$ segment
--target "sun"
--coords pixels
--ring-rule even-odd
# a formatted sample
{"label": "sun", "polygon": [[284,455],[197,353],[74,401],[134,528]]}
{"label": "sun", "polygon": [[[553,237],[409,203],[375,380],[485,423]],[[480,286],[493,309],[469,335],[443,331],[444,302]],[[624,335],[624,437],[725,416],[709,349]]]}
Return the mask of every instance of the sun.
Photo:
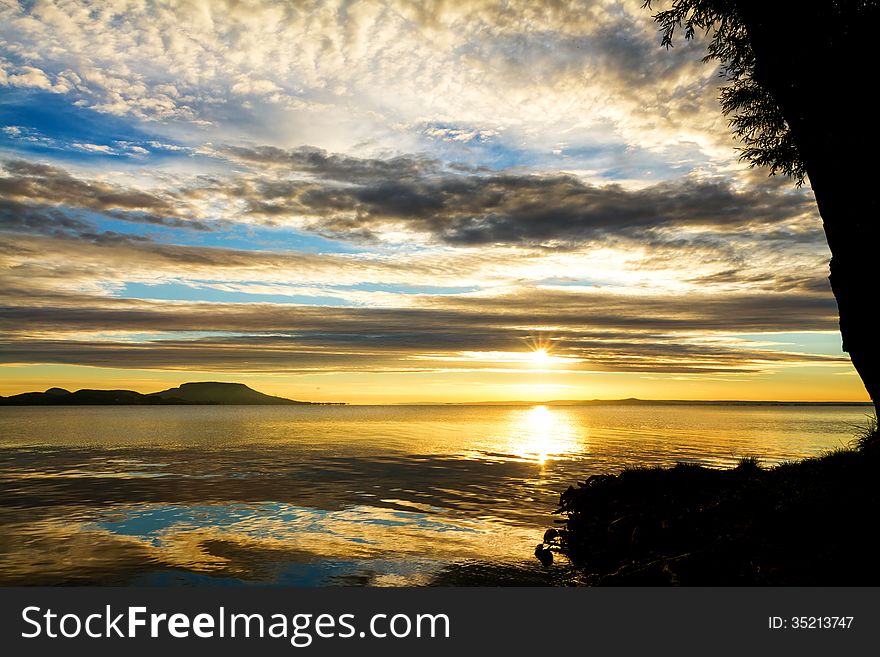
{"label": "sun", "polygon": [[552,358],[546,348],[538,348],[531,351],[530,358],[531,362],[536,366],[547,366],[552,362]]}
{"label": "sun", "polygon": [[536,370],[543,370],[564,362],[563,359],[554,354],[554,348],[555,344],[553,338],[547,334],[540,334],[529,337],[525,339],[525,345],[527,349],[526,353],[521,353],[519,357],[526,366]]}

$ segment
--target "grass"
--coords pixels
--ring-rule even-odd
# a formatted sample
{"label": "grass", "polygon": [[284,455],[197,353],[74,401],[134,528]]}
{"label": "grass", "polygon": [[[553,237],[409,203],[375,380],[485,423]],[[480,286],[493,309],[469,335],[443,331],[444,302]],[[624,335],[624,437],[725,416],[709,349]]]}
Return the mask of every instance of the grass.
{"label": "grass", "polygon": [[559,528],[549,530],[535,555],[546,557],[546,550],[567,556],[586,583],[597,585],[880,585],[880,557],[877,553],[876,526],[880,500],[880,439],[875,421],[857,435],[852,444],[817,457],[765,468],[756,457],[743,457],[733,469],[722,470],[684,464],[669,468],[628,468],[615,475],[594,475],[561,494]]}
{"label": "grass", "polygon": [[880,442],[880,433],[878,433],[878,426],[876,416],[869,416],[866,426],[857,428],[857,432],[852,444],[852,449],[863,451],[868,451],[877,449]]}

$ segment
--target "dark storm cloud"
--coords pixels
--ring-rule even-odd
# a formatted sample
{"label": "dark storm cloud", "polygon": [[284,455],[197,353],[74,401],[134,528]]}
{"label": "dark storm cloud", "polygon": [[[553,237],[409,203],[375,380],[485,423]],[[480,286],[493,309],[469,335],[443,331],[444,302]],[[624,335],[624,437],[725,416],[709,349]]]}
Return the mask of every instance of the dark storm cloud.
{"label": "dark storm cloud", "polygon": [[257,167],[279,167],[325,179],[358,183],[404,178],[413,179],[441,169],[440,163],[436,160],[411,156],[400,156],[387,159],[369,158],[362,158],[330,153],[322,149],[307,147],[288,150],[270,146],[244,147],[227,146],[218,147],[216,151],[221,156]]}
{"label": "dark storm cloud", "polygon": [[[441,167],[437,161],[415,157],[380,159],[355,158],[307,148],[296,149],[225,147],[215,152],[257,168],[258,174],[204,176],[185,189],[159,194],[76,178],[58,167],[19,161],[4,162],[5,175],[0,176],[0,196],[17,204],[22,215],[15,220],[9,207],[3,217],[13,229],[54,234],[49,226],[83,220],[69,215],[77,211],[95,211],[113,219],[209,231],[209,226],[196,218],[191,201],[217,202],[224,199],[243,204],[244,214],[271,223],[290,220],[320,235],[353,240],[380,239],[383,232],[404,230],[429,235],[443,244],[470,246],[494,244],[572,248],[587,242],[621,238],[669,248],[676,236],[669,231],[698,228],[728,234],[748,226],[796,241],[817,242],[816,231],[788,231],[786,224],[815,213],[810,197],[802,191],[782,191],[770,184],[737,189],[724,180],[689,178],[631,190],[615,184],[595,185],[568,175],[531,175],[508,172],[460,171]],[[689,235],[683,241],[710,240],[710,235]],[[51,209],[64,209],[67,219]],[[223,218],[236,221],[234,213]],[[35,219],[43,211],[44,220]]]}
{"label": "dark storm cloud", "polygon": [[[185,217],[185,206],[172,196],[163,196],[94,180],[89,181],[74,177],[59,167],[17,160],[2,161],[4,174],[0,176],[0,197],[19,203],[32,214],[39,212],[41,208],[65,207],[74,210],[86,210],[100,213],[112,219],[196,230],[210,230],[206,223]],[[59,216],[57,212],[44,212],[44,220],[51,223],[57,221]]]}
{"label": "dark storm cloud", "polygon": [[0,198],[0,230],[19,233],[46,235],[54,238],[83,240],[98,244],[112,244],[151,241],[147,236],[124,234],[113,231],[99,231],[94,223],[73,216],[69,213],[56,208],[24,204]]}
{"label": "dark storm cloud", "polygon": [[314,150],[299,150],[227,148],[225,152],[245,161],[282,166],[292,174],[308,174],[311,179],[256,179],[235,183],[216,181],[213,191],[246,201],[248,212],[274,219],[286,215],[309,218],[308,228],[326,235],[356,238],[400,228],[433,235],[439,241],[454,245],[516,244],[561,246],[616,236],[645,240],[658,239],[651,233],[660,229],[705,228],[726,232],[749,226],[774,227],[814,212],[811,199],[804,191],[781,191],[774,185],[755,185],[743,190],[733,188],[727,180],[687,178],[639,189],[627,189],[617,184],[595,185],[568,175],[539,175],[475,172],[466,175],[438,168],[433,161],[408,158],[377,160],[337,156]]}

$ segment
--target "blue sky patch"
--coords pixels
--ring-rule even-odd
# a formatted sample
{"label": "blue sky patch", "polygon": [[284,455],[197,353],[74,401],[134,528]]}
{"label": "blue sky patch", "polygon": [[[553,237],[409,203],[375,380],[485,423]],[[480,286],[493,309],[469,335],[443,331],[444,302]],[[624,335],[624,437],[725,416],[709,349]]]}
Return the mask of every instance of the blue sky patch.
{"label": "blue sky patch", "polygon": [[138,122],[71,104],[67,96],[38,90],[4,87],[0,100],[0,148],[26,153],[49,153],[61,160],[84,163],[99,160],[115,159],[121,162],[126,159],[142,163],[145,157],[150,160],[189,157],[189,150],[160,134],[143,130]]}

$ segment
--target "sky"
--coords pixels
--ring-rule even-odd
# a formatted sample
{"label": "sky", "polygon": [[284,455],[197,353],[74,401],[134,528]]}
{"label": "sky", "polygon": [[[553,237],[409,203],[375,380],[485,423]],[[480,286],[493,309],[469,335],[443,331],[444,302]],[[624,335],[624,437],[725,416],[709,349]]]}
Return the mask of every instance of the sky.
{"label": "sky", "polygon": [[742,164],[718,102],[718,68],[700,61],[706,44],[700,38],[667,51],[642,1],[411,1],[113,0],[90,2],[1,0],[0,25],[0,395],[49,388],[125,388],[149,392],[196,380],[239,381],[269,393],[312,401],[376,403],[617,398],[867,401],[868,397],[840,344],[835,303],[827,280],[829,253],[811,191]]}

